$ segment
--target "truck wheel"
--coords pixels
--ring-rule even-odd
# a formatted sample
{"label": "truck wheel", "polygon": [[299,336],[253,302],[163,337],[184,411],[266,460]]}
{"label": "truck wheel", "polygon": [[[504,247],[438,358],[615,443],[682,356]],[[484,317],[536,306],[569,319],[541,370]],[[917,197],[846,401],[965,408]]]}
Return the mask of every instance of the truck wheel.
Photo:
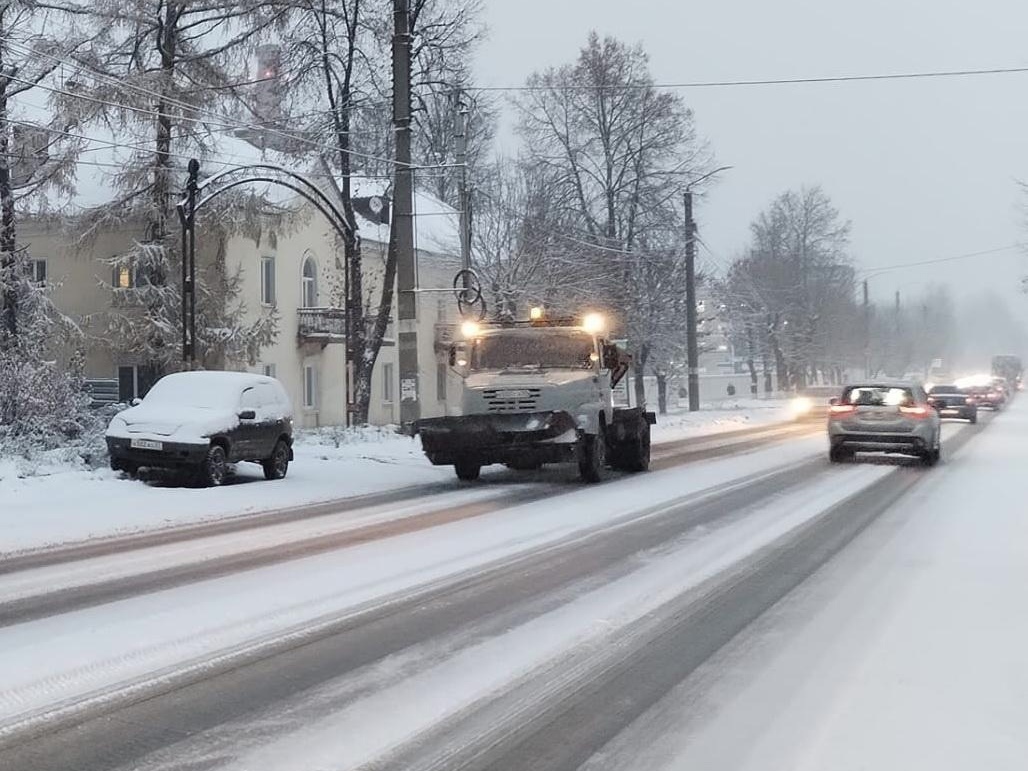
{"label": "truck wheel", "polygon": [[623,463],[622,468],[627,471],[633,473],[646,472],[650,465],[651,449],[650,426],[644,423],[639,435],[636,440],[626,444],[623,453]]}
{"label": "truck wheel", "polygon": [[478,479],[480,475],[481,465],[470,461],[458,461],[454,466],[457,477],[462,481],[474,481]]}
{"label": "truck wheel", "polygon": [[606,457],[606,440],[601,427],[601,433],[594,435],[584,435],[581,441],[581,450],[578,462],[580,476],[584,482],[594,483],[602,481],[605,475],[607,462]]}

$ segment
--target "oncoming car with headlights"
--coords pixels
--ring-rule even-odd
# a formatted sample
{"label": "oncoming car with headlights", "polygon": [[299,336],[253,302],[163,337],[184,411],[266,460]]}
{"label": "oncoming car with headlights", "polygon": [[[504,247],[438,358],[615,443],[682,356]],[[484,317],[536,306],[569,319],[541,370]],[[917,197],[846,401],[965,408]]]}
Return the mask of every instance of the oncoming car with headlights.
{"label": "oncoming car with headlights", "polygon": [[807,421],[818,422],[824,420],[828,413],[831,398],[838,397],[841,392],[841,386],[833,385],[818,385],[800,389],[790,402],[790,411],[794,419],[798,421]]}

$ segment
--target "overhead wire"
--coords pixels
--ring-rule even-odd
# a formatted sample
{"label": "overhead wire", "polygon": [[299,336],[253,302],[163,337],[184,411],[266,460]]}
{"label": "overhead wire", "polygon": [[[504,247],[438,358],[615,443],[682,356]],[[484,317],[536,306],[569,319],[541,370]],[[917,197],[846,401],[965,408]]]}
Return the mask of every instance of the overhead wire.
{"label": "overhead wire", "polygon": [[1028,73],[1028,66],[1002,67],[907,72],[785,78],[722,80],[658,83],[633,83],[604,86],[593,84],[494,86],[469,86],[468,90],[488,92],[581,91],[589,91],[654,89],[671,90],[678,89],[815,84],[943,78],[970,77]]}

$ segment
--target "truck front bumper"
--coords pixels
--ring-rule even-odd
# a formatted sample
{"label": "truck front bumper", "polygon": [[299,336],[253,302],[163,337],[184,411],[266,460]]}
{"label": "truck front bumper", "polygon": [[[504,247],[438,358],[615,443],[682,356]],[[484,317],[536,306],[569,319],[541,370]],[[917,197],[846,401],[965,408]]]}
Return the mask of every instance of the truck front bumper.
{"label": "truck front bumper", "polygon": [[434,465],[449,465],[463,459],[485,465],[496,463],[555,463],[573,461],[577,456],[579,432],[575,420],[565,411],[552,411],[517,414],[491,414],[443,417],[419,420],[415,427],[427,456]]}

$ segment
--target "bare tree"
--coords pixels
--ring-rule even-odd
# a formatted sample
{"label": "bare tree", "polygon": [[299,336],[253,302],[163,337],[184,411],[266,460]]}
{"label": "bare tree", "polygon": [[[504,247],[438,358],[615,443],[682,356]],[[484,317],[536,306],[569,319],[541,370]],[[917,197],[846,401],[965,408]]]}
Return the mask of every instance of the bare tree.
{"label": "bare tree", "polygon": [[735,325],[737,335],[741,332],[748,348],[750,338],[759,327],[763,348],[774,361],[780,387],[789,384],[803,385],[827,369],[838,372],[859,341],[853,330],[858,327],[854,302],[855,276],[847,254],[849,223],[843,221],[820,186],[782,193],[751,225],[752,241],[747,254],[734,262],[726,279],[724,303],[744,321]]}
{"label": "bare tree", "polygon": [[[653,296],[671,290],[663,263],[669,248],[681,254],[682,233],[670,227],[683,221],[678,202],[684,186],[710,166],[709,148],[697,136],[693,116],[677,95],[656,90],[643,49],[592,33],[576,62],[531,75],[526,94],[518,99],[519,127],[532,165],[546,171],[551,188],[551,206],[574,225],[573,238],[593,248],[584,250],[578,269],[599,278],[591,302],[617,312],[632,343],[637,369],[637,390],[642,393],[641,373],[667,316],[651,312],[671,295]],[[659,242],[652,251],[644,247]],[[651,255],[657,267],[649,265]]]}

